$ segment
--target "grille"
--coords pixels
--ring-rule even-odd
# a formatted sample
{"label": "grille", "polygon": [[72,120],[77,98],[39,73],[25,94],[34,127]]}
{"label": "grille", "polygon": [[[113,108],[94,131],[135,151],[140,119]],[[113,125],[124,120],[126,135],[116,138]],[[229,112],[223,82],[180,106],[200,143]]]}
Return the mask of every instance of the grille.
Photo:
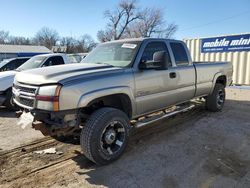
{"label": "grille", "polygon": [[34,103],[34,99],[31,99],[19,98],[19,102],[24,105],[26,106],[33,107]]}
{"label": "grille", "polygon": [[18,85],[14,85],[15,90],[16,89],[19,89],[20,91],[30,93],[35,94],[36,90],[36,88],[23,87],[23,86]]}
{"label": "grille", "polygon": [[20,106],[28,108],[33,108],[35,103],[35,96],[37,89],[37,87],[33,86],[27,86],[22,84],[16,83],[18,84],[14,84],[13,89],[13,96],[15,100]]}

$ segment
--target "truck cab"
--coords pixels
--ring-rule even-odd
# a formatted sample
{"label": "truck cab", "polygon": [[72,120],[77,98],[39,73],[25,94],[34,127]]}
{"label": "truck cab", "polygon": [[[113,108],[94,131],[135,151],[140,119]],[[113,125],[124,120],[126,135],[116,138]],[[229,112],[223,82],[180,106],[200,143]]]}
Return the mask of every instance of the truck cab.
{"label": "truck cab", "polygon": [[[195,81],[196,73],[190,56],[186,47],[182,41],[170,40],[165,40],[151,39],[144,43],[141,47],[143,49],[139,53],[140,58],[134,66],[135,72],[135,77],[137,104],[137,113],[142,114],[147,113],[156,109],[164,108],[169,105],[185,101],[195,96],[195,89],[196,91]],[[167,62],[166,68],[148,67],[143,68],[138,65],[153,61],[154,52],[155,53],[160,51],[165,51],[167,58]]]}

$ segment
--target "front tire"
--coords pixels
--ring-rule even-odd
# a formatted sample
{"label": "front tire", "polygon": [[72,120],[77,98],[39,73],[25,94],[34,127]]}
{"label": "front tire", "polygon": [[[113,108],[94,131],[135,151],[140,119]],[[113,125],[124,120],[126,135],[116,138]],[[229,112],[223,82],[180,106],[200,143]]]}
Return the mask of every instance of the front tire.
{"label": "front tire", "polygon": [[216,112],[221,111],[224,105],[225,101],[225,86],[219,83],[216,83],[216,84],[214,88],[213,93],[207,97],[206,102],[206,107],[209,111]]}
{"label": "front tire", "polygon": [[104,165],[112,162],[116,160],[121,156],[125,149],[127,145],[129,136],[129,130],[130,126],[128,117],[125,113],[119,110],[114,108],[105,107],[100,109],[99,109],[93,113],[87,121],[85,125],[82,130],[80,140],[82,150],[86,157],[97,164]]}
{"label": "front tire", "polygon": [[6,99],[4,105],[5,107],[6,105],[7,109],[15,111],[19,109],[15,103],[14,103],[12,95],[12,88],[11,88],[7,90],[6,95]]}

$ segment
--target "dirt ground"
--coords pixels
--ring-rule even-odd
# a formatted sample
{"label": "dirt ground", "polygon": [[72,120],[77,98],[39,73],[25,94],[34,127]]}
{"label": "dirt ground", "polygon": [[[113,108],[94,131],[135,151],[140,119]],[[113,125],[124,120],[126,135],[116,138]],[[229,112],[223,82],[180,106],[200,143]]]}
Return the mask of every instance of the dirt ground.
{"label": "dirt ground", "polygon": [[[214,113],[207,112],[203,106],[199,106],[192,110],[141,129],[135,130],[131,138],[129,146],[123,156],[117,161],[107,166],[97,166],[85,158],[81,153],[80,146],[76,143],[61,143],[49,137],[44,137],[37,131],[33,130],[29,127],[22,129],[17,124],[17,120],[12,113],[6,111],[4,108],[0,109],[0,187],[73,187],[77,188],[82,187],[159,187],[178,188],[197,187],[205,188],[212,187],[224,187],[228,188],[233,187],[250,187],[250,90],[243,90],[242,89],[227,89],[227,101],[222,112]],[[34,151],[50,148],[54,147],[62,154],[37,154]]]}

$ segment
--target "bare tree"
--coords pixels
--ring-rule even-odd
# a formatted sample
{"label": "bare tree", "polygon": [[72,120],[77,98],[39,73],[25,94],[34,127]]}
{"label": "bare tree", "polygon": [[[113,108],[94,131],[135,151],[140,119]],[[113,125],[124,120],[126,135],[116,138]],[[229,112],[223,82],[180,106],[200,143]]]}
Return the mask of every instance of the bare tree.
{"label": "bare tree", "polygon": [[0,30],[0,44],[3,44],[8,43],[9,32],[2,30]]}
{"label": "bare tree", "polygon": [[105,30],[99,30],[97,33],[97,38],[100,42],[104,42],[111,41],[113,38],[113,34],[112,30],[108,29],[110,30],[103,31]]}
{"label": "bare tree", "polygon": [[21,37],[11,36],[9,38],[9,44],[20,45],[28,45],[32,44],[30,38]]}
{"label": "bare tree", "polygon": [[53,48],[51,47],[57,44],[55,43],[59,40],[59,36],[57,31],[46,27],[44,27],[40,29],[35,36],[34,41],[36,43],[39,45],[41,45],[45,46],[50,49]]}
{"label": "bare tree", "polygon": [[150,37],[158,37],[171,38],[177,30],[177,25],[173,23],[169,24],[168,25],[164,18],[164,13],[162,9],[156,8],[145,8],[141,11],[136,5],[136,0],[122,0],[118,5],[115,10],[111,11],[109,10],[105,11],[104,16],[108,19],[108,23],[106,29],[98,31],[97,37],[100,42],[104,42],[112,40],[115,40],[123,38],[129,38]]}
{"label": "bare tree", "polygon": [[65,37],[61,38],[60,43],[60,45],[68,47],[67,48],[66,53],[79,53],[88,52],[92,50],[96,45],[96,44],[92,38],[92,37],[88,35],[84,35],[78,39],[76,39],[72,37]]}
{"label": "bare tree", "polygon": [[140,14],[137,10],[136,5],[136,1],[134,0],[122,0],[118,5],[114,11],[108,10],[104,12],[104,15],[108,20],[106,31],[101,30],[100,32],[99,30],[97,35],[99,40],[101,41],[116,40],[122,38],[123,38],[124,33],[129,24],[130,24],[134,21],[140,18]]}
{"label": "bare tree", "polygon": [[50,49],[57,44],[57,41],[62,46],[66,46],[67,48],[66,53],[79,53],[88,52],[92,50],[96,45],[96,43],[93,38],[89,35],[86,34],[78,38],[70,37],[64,37],[60,38],[58,34],[55,30],[45,27],[43,27],[43,28],[39,30],[33,39],[31,38],[22,37],[14,36],[9,35],[9,32],[4,31],[0,31],[0,43],[6,44],[23,45],[32,45],[30,44],[37,45],[42,45],[47,47]]}
{"label": "bare tree", "polygon": [[31,44],[31,42],[30,38],[28,38],[16,36],[9,35],[9,32],[3,30],[1,31],[0,32],[0,44],[7,44],[22,45],[27,45]]}
{"label": "bare tree", "polygon": [[176,24],[172,23],[168,25],[164,33],[165,33],[165,38],[172,38],[176,31],[177,31],[178,27]]}
{"label": "bare tree", "polygon": [[80,38],[77,42],[78,43],[76,47],[77,47],[77,52],[88,52],[92,50],[96,45],[96,44],[92,38],[92,37],[86,34],[81,37]]}
{"label": "bare tree", "polygon": [[66,53],[75,53],[75,47],[77,43],[76,39],[75,39],[72,37],[62,37],[60,41],[60,45],[65,46],[66,46],[67,50],[66,48]]}
{"label": "bare tree", "polygon": [[170,38],[175,33],[177,29],[177,25],[176,25],[172,23],[168,25],[167,25],[165,20],[164,19],[164,15],[162,10],[158,8],[146,8],[142,11],[141,16],[142,14],[141,19],[140,19],[136,21],[128,27],[127,26],[126,33],[127,37],[131,38],[146,37],[161,37]]}

